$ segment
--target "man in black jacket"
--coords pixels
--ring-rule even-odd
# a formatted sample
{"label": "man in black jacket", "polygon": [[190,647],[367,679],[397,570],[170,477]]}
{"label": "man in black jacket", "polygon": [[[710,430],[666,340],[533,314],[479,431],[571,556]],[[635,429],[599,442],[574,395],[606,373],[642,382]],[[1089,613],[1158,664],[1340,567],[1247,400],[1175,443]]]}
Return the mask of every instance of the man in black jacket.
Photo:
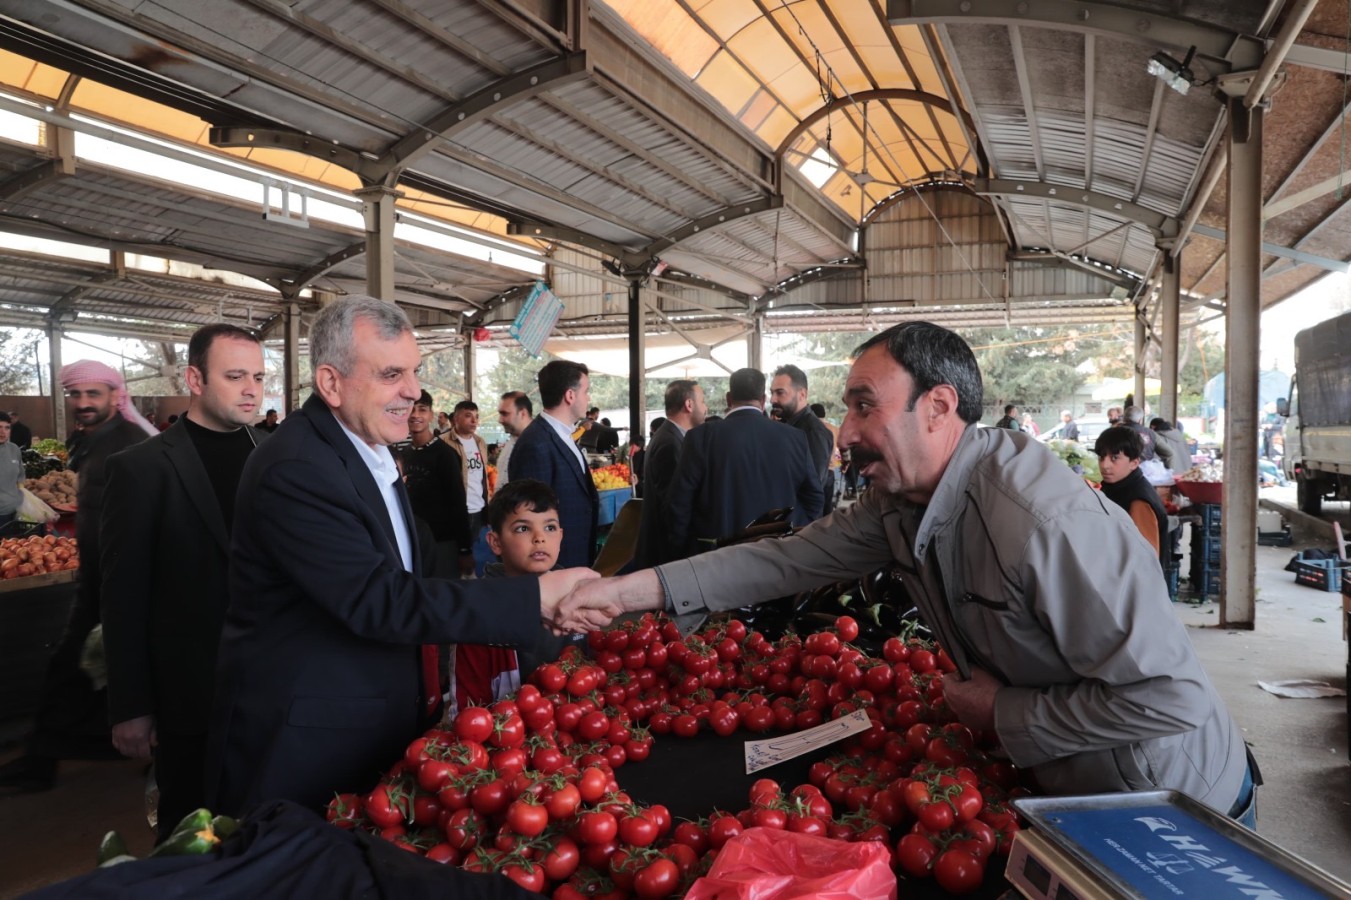
{"label": "man in black jacket", "polygon": [[727,397],[729,412],[723,419],[694,428],[685,437],[675,480],[671,487],[668,500],[669,540],[681,558],[713,548],[717,539],[737,533],[769,510],[793,507],[792,523],[799,527],[817,518],[822,504],[821,479],[815,469],[805,436],[798,430],[775,423],[764,416],[765,375],[754,369],[739,369],[731,375]]}
{"label": "man in black jacket", "polygon": [[668,518],[669,492],[677,470],[684,438],[689,430],[704,423],[707,413],[707,407],[702,387],[695,381],[682,379],[669,383],[664,396],[665,419],[660,428],[655,429],[648,447],[644,452],[642,479],[643,490],[639,540],[633,564],[635,568],[646,568],[676,559],[679,555],[669,538]]}
{"label": "man in black jacket", "polygon": [[159,795],[159,837],[164,840],[185,814],[205,805],[203,764],[218,645],[228,600],[227,571],[236,489],[247,458],[268,434],[251,426],[263,397],[264,363],[261,344],[253,332],[219,322],[200,329],[190,338],[185,380],[192,395],[187,413],[161,434],[111,457],[100,533],[102,544],[102,607],[113,745],[126,757],[155,760]]}
{"label": "man in black jacket", "polygon": [[834,493],[834,476],[829,467],[834,448],[834,438],[827,427],[810,408],[808,397],[808,380],[804,371],[795,365],[787,364],[775,370],[770,387],[771,405],[779,420],[801,431],[806,436],[813,466],[822,487],[822,505],[816,509],[807,511],[812,519],[820,517],[830,508]]}
{"label": "man in black jacket", "polygon": [[436,576],[454,579],[473,572],[473,545],[460,458],[446,442],[437,440],[431,428],[434,405],[429,393],[424,390],[409,415],[410,442],[398,452],[413,513],[427,524],[436,544],[433,571]]}

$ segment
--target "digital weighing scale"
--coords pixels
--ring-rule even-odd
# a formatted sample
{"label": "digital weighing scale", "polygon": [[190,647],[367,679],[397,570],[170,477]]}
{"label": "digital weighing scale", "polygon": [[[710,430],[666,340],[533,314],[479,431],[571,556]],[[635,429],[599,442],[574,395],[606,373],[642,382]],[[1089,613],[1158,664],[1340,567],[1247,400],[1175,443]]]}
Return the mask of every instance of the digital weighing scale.
{"label": "digital weighing scale", "polygon": [[1052,798],[1019,798],[1012,803],[1033,827],[1017,833],[1004,875],[1029,900],[1153,900],[1157,898],[1202,897],[1208,900],[1280,900],[1284,898],[1330,897],[1351,900],[1350,886],[1183,794],[1171,791],[1159,791]]}

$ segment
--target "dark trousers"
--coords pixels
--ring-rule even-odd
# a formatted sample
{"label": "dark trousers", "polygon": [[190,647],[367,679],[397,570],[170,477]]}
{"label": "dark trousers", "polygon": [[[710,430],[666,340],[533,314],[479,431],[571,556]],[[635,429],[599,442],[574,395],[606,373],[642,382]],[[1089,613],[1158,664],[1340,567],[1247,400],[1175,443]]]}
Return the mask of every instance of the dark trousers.
{"label": "dark trousers", "polygon": [[182,818],[199,808],[206,807],[205,771],[206,735],[182,735],[157,733],[158,743],[154,753],[156,779],[160,794],[158,806],[158,840],[162,841],[168,837]]}
{"label": "dark trousers", "polygon": [[91,629],[100,622],[97,587],[85,583],[82,572],[76,600],[65,631],[49,662],[32,733],[25,748],[29,755],[53,759],[120,759],[111,742],[106,689],[97,690],[80,666],[85,641]]}

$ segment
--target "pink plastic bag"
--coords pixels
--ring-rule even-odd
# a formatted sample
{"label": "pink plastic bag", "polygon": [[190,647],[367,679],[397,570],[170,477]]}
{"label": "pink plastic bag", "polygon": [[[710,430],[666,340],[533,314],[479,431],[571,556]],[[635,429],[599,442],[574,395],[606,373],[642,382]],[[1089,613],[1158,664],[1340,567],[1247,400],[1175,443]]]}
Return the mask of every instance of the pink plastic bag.
{"label": "pink plastic bag", "polygon": [[757,826],[747,830],[727,843],[718,854],[708,874],[694,883],[686,896],[687,900],[795,900],[799,898],[823,898],[828,900],[896,900],[897,882],[891,867],[891,851],[885,843],[871,841],[854,843]]}

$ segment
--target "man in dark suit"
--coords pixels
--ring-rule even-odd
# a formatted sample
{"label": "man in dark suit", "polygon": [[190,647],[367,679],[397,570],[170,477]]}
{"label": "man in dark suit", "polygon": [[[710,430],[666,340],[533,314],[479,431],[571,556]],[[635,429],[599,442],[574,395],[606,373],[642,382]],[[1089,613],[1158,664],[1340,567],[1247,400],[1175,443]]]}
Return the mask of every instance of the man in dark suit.
{"label": "man in dark suit", "polygon": [[574,424],[585,416],[589,395],[589,370],[584,364],[563,360],[553,360],[540,370],[537,379],[544,411],[521,434],[511,454],[509,479],[534,478],[551,486],[558,497],[560,523],[563,530],[563,541],[558,564],[564,567],[588,566],[594,561],[596,552],[598,497],[585,457],[571,436]]}
{"label": "man in dark suit", "polygon": [[[207,759],[209,806],[219,813],[236,814],[266,799],[282,797],[317,809],[336,792],[367,789],[429,724],[439,702],[435,647],[418,645],[461,642],[534,647],[543,621],[549,623],[560,600],[589,570],[556,571],[537,577],[462,582],[424,577],[411,507],[388,446],[406,438],[409,411],[422,392],[416,376],[422,359],[410,323],[396,305],[358,295],[334,302],[320,311],[309,332],[315,394],[248,460],[241,480],[231,549],[230,598],[222,637]],[[576,617],[559,628],[584,631],[585,622]]]}
{"label": "man in dark suit", "polygon": [[261,343],[254,333],[220,322],[200,329],[190,339],[185,377],[191,396],[188,413],[163,433],[111,457],[100,531],[102,546],[102,606],[112,742],[127,757],[155,760],[160,797],[158,816],[160,839],[166,838],[185,814],[205,805],[203,762],[218,646],[227,603],[228,554],[236,491],[246,459],[267,434],[249,426],[263,397],[264,365]]}
{"label": "man in dark suit", "polygon": [[670,487],[675,477],[685,436],[689,430],[703,424],[708,411],[702,387],[695,381],[682,379],[669,383],[664,396],[665,420],[660,428],[654,430],[651,442],[644,452],[642,509],[638,544],[633,564],[634,568],[646,568],[678,558],[669,536],[667,525]]}
{"label": "man in dark suit", "polygon": [[805,434],[793,428],[787,428],[764,417],[765,374],[753,369],[739,369],[731,375],[727,397],[728,415],[718,422],[707,422],[686,435],[676,476],[668,499],[669,539],[682,558],[714,547],[716,540],[742,530],[756,518],[773,509],[793,507],[792,524],[802,526],[816,518],[822,506],[822,485],[813,465]]}
{"label": "man in dark suit", "polygon": [[808,397],[808,380],[804,370],[789,363],[776,369],[770,384],[771,405],[780,421],[799,430],[806,436],[814,468],[822,485],[822,507],[808,512],[813,519],[824,515],[834,496],[834,474],[829,468],[834,449],[834,436],[811,408]]}

